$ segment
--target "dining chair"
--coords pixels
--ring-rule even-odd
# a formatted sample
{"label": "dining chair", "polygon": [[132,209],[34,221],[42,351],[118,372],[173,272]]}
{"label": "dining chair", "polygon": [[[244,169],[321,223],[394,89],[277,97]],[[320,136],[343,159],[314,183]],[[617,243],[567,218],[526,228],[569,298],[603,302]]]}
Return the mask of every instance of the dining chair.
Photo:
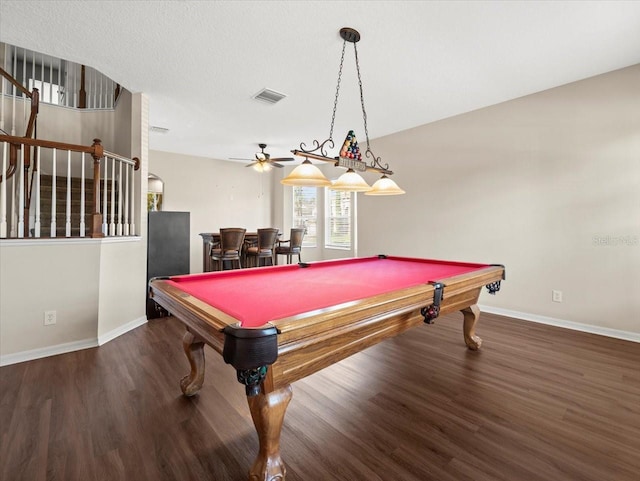
{"label": "dining chair", "polygon": [[278,236],[279,230],[276,228],[263,228],[257,230],[257,243],[254,245],[246,245],[245,251],[245,255],[247,259],[247,264],[251,263],[253,266],[258,267],[261,265],[266,265],[267,260],[269,261],[269,265],[273,265],[274,251],[275,246]]}
{"label": "dining chair", "polygon": [[287,255],[287,264],[291,264],[293,255],[298,255],[298,262],[301,262],[301,252],[302,244],[306,228],[291,228],[289,240],[278,241],[275,250],[275,263],[278,264],[278,255]]}
{"label": "dining chair", "polygon": [[241,269],[241,255],[246,229],[242,228],[222,228],[220,231],[220,239],[219,248],[212,244],[210,251],[210,255],[212,262],[217,268],[216,270],[225,270],[225,265],[229,265],[232,270],[236,264]]}

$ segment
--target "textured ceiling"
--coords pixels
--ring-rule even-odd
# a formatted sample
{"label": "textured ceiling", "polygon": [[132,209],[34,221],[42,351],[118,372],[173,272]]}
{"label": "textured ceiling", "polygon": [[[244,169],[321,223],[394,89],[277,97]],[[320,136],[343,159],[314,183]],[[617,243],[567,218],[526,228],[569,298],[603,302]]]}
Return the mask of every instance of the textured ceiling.
{"label": "textured ceiling", "polygon": [[[92,66],[133,92],[145,92],[150,100],[150,125],[171,129],[168,134],[150,133],[150,149],[219,158],[252,157],[259,142],[267,143],[271,156],[289,156],[290,149],[328,137],[342,44],[338,29],[347,25],[358,30],[362,37],[358,47],[370,139],[375,138],[624,67],[640,62],[640,2],[603,1],[443,2],[431,1],[95,1],[0,1],[0,39],[4,42]],[[333,136],[339,145],[348,130],[353,129],[361,142],[365,137],[352,45],[348,43]],[[251,99],[264,86],[288,95],[279,104],[271,105]]]}

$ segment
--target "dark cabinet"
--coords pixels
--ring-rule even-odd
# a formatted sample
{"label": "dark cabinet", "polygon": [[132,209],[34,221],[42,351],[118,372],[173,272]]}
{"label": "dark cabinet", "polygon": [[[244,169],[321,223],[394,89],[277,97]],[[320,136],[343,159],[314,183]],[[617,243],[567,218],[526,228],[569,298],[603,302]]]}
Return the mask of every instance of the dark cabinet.
{"label": "dark cabinet", "polygon": [[[148,212],[148,241],[147,264],[147,285],[151,278],[186,274],[190,274],[190,212],[183,212],[154,211],[156,212]],[[149,298],[147,289],[147,320],[168,315],[168,313]]]}

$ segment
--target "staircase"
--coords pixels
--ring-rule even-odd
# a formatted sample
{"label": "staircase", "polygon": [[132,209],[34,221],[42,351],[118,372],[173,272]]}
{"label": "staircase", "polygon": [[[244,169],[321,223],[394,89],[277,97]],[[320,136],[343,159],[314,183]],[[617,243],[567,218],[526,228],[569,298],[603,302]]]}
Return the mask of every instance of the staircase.
{"label": "staircase", "polygon": [[[49,175],[40,175],[40,207],[41,237],[50,237],[52,194],[52,183],[53,177]],[[66,237],[67,183],[67,177],[56,176],[56,237]],[[71,237],[80,237],[81,178],[71,178]],[[85,229],[84,236],[88,235],[91,226],[95,203],[93,197],[93,179],[85,179]],[[111,188],[112,184],[110,180],[107,184],[107,211],[111,216]],[[118,208],[117,194],[114,208]],[[115,188],[117,193],[118,186],[116,181]],[[110,223],[110,218],[105,221]],[[99,187],[103,188],[103,182]]]}

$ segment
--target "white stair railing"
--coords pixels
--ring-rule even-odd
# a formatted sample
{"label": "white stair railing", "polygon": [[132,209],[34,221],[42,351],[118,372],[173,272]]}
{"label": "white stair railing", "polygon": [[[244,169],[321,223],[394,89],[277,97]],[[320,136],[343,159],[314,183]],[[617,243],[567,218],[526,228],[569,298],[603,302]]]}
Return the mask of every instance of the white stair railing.
{"label": "white stair railing", "polygon": [[[62,59],[57,58],[27,49],[0,42],[0,58],[5,59],[0,66],[18,81],[26,90],[31,91],[36,87],[41,93],[40,101],[49,104],[75,108],[84,108],[96,110],[103,109],[113,109],[121,89],[117,83],[92,67],[86,66]],[[17,92],[15,87],[8,84],[1,87],[1,95],[23,96],[22,92]],[[4,105],[0,117],[4,119]],[[14,102],[12,115],[16,114]],[[0,119],[0,128],[3,129]]]}
{"label": "white stair railing", "polygon": [[[42,223],[47,222],[49,237],[116,237],[136,235],[134,203],[135,173],[139,166],[138,159],[131,159],[103,150],[98,140],[90,147],[67,144],[37,139],[0,135],[2,177],[0,181],[0,238],[41,237]],[[93,192],[92,205],[88,213],[85,205],[87,188]],[[93,169],[86,169],[86,153],[91,154]],[[31,193],[27,190],[32,181],[33,187]],[[92,219],[90,223],[85,222],[89,215]],[[91,231],[97,224],[98,232]],[[92,184],[97,177],[98,183]],[[58,177],[59,172],[65,176]],[[49,209],[42,208],[50,205]]]}

